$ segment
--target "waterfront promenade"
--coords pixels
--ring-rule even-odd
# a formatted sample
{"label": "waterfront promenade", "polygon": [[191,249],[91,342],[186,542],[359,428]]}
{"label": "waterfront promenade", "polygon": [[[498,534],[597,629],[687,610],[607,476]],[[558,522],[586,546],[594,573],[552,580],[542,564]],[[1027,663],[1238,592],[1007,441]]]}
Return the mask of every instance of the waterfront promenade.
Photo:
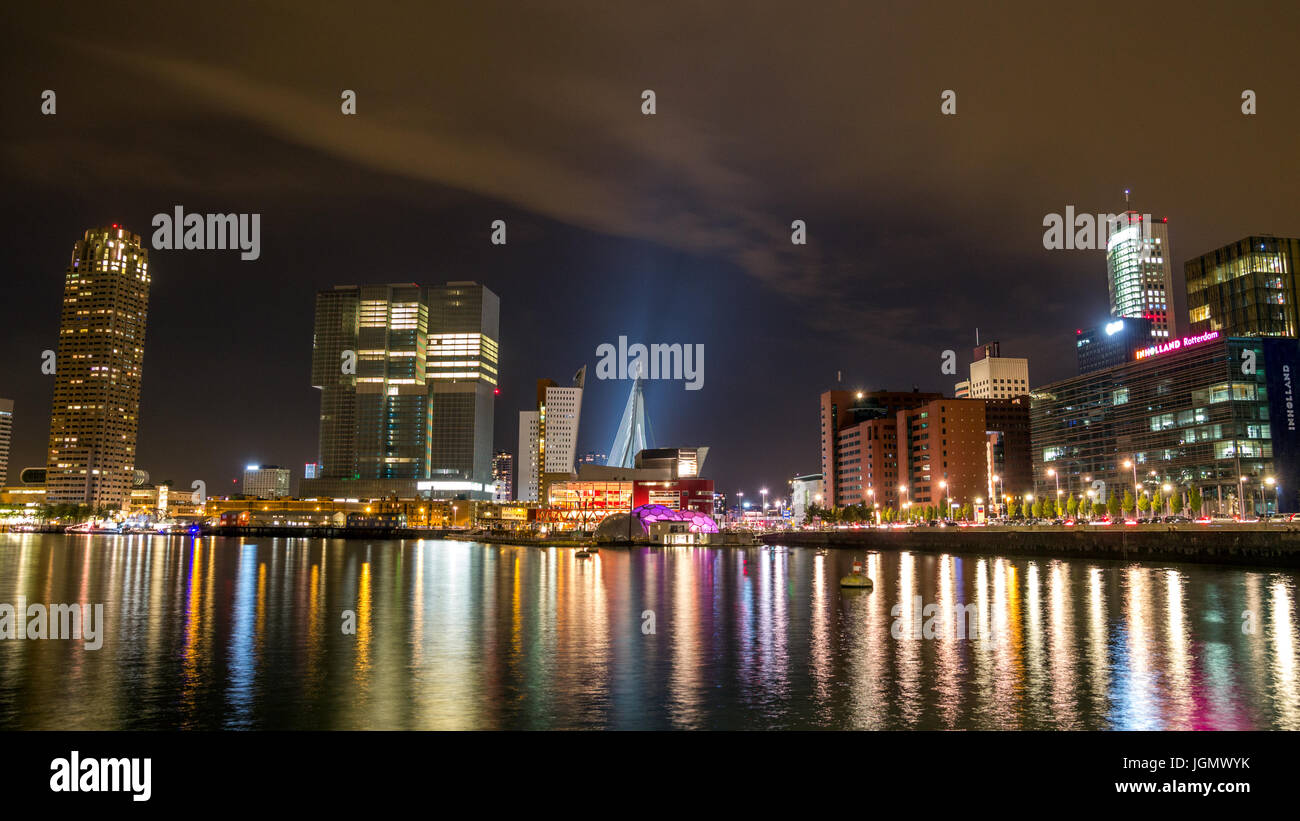
{"label": "waterfront promenade", "polygon": [[1173,524],[1131,526],[1023,527],[870,528],[837,530],[768,532],[760,537],[768,545],[885,550],[907,550],[931,553],[960,553],[1032,556],[1048,558],[1084,558],[1221,564],[1269,567],[1300,567],[1300,526],[1236,524],[1213,525]]}

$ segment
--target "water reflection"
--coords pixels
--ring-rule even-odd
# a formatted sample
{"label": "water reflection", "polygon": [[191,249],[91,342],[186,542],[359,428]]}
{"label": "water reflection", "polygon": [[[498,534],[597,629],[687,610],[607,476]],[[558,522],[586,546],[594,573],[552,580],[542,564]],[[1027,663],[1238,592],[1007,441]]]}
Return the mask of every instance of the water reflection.
{"label": "water reflection", "polygon": [[854,554],[778,548],[605,550],[581,560],[572,551],[436,541],[245,540],[0,534],[0,602],[104,604],[104,647],[89,652],[81,641],[0,640],[0,728],[638,728],[1085,729],[1300,729],[1300,653],[1294,573],[1223,568],[924,554],[862,554],[875,590],[840,590]]}

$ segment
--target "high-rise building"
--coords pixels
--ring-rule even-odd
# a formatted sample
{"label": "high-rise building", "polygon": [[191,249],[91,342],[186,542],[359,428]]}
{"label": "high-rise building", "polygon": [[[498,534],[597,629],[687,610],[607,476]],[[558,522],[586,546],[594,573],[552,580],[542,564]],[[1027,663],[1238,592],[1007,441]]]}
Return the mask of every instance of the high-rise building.
{"label": "high-rise building", "polygon": [[243,475],[243,494],[261,499],[278,499],[290,496],[290,471],[277,465],[263,465],[251,464],[246,466]]}
{"label": "high-rise building", "polygon": [[1119,215],[1109,230],[1106,251],[1111,313],[1112,317],[1143,317],[1152,321],[1151,336],[1157,338],[1167,338],[1179,335],[1172,308],[1173,284],[1167,226],[1167,218],[1152,219],[1135,211],[1127,211]]}
{"label": "high-rise building", "polygon": [[940,393],[830,390],[821,395],[820,432],[825,504],[835,507],[864,503],[897,508],[898,462],[896,416],[898,411],[918,406],[931,400],[944,398]]}
{"label": "high-rise building", "polygon": [[1000,356],[1000,343],[995,341],[973,348],[973,360],[969,369],[969,380],[955,385],[954,398],[1007,399],[1029,394],[1028,359]]}
{"label": "high-rise building", "polygon": [[493,484],[494,490],[493,501],[501,502],[513,500],[513,455],[510,451],[500,450],[493,455]]}
{"label": "high-rise building", "polygon": [[516,500],[536,502],[540,500],[540,428],[538,411],[524,411],[519,414],[519,433],[518,458],[516,478]]}
{"label": "high-rise building", "polygon": [[1012,488],[1031,483],[1028,401],[1023,395],[1013,399],[955,399],[932,393],[830,391],[822,394],[822,454],[824,469],[822,476],[825,506],[867,505],[898,510],[908,503],[942,506],[945,499],[962,503],[990,497],[993,476],[1002,479],[1001,487]]}
{"label": "high-rise building", "polygon": [[129,496],[134,475],[150,276],[147,251],[139,236],[115,225],[88,230],[75,245],[65,279],[51,416],[47,465],[47,501],[53,504],[81,504],[121,508]]}
{"label": "high-rise building", "polygon": [[[553,480],[570,478],[575,476],[577,444],[586,366],[574,374],[573,386],[563,388],[549,378],[537,380],[535,419],[529,411],[520,414],[520,438],[521,468],[525,460],[523,456],[525,446],[529,446],[536,455],[534,461],[538,498],[545,502],[549,485]],[[531,491],[533,482],[526,484],[521,476],[519,483],[521,491]],[[521,495],[521,500],[533,500]],[[532,428],[535,421],[535,436]]]}
{"label": "high-rise building", "polygon": [[493,482],[492,455],[495,400],[499,378],[499,297],[489,289],[474,282],[460,281],[425,288],[425,300],[429,311],[427,361],[431,424],[429,441],[430,457],[429,477],[437,482],[481,484],[490,488]]}
{"label": "high-rise building", "polygon": [[1077,330],[1075,338],[1078,375],[1086,374],[1132,361],[1136,352],[1151,345],[1152,320],[1140,317],[1117,318],[1090,328]]}
{"label": "high-rise building", "polygon": [[1300,239],[1260,235],[1247,237],[1187,261],[1185,268],[1190,329],[1188,333],[1193,336],[1216,330],[1228,336],[1298,336],[1300,329],[1297,301],[1300,297],[1300,283],[1297,279],[1297,266],[1300,262]]}
{"label": "high-rise building", "polygon": [[12,434],[13,410],[14,404],[12,400],[0,398],[0,486],[7,484],[7,478],[8,464]]}
{"label": "high-rise building", "polygon": [[900,502],[934,506],[942,510],[951,503],[963,504],[991,498],[998,492],[1020,494],[1032,489],[1028,398],[1023,396],[1015,399],[936,399],[916,407],[899,411],[896,415]]}
{"label": "high-rise building", "polygon": [[493,408],[497,381],[499,298],[488,289],[473,282],[453,282],[443,286],[422,287],[413,283],[337,287],[317,295],[311,383],[321,391],[319,478],[304,480],[303,493],[323,495],[392,495],[491,499],[492,493],[491,451]]}
{"label": "high-rise building", "polygon": [[318,478],[319,474],[319,464],[314,462],[305,463],[303,478],[308,479]]}

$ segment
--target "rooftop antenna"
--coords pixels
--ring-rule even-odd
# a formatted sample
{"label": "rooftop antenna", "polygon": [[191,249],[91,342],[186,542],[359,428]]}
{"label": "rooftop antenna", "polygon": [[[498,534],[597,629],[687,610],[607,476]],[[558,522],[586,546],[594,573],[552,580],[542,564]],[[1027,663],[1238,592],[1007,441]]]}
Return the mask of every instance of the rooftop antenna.
{"label": "rooftop antenna", "polygon": [[979,347],[979,330],[977,326],[975,335],[976,337],[976,347]]}

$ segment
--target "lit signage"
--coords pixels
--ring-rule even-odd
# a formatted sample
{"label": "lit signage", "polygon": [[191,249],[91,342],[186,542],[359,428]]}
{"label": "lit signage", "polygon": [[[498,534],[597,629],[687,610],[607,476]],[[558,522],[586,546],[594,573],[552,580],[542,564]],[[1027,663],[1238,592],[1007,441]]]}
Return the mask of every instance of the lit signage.
{"label": "lit signage", "polygon": [[1118,320],[1109,323],[1105,326],[1105,330],[1108,335],[1112,335],[1122,330],[1123,330],[1124,324],[1122,320]]}
{"label": "lit signage", "polygon": [[1141,360],[1157,355],[1179,350],[1183,348],[1219,339],[1220,334],[1216,331],[1211,331],[1202,334],[1174,339],[1167,342],[1141,349],[1135,352],[1135,360]]}

